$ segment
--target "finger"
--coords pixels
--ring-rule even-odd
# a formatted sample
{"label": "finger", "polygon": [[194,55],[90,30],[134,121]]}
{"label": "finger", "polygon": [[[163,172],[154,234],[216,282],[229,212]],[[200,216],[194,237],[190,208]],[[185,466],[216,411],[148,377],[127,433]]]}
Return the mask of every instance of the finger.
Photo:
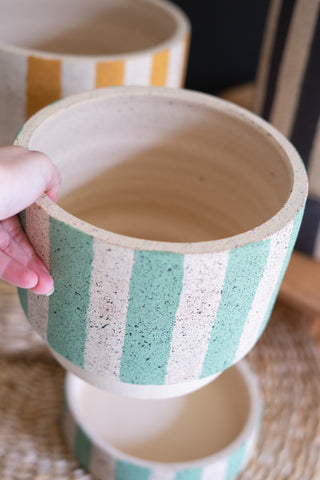
{"label": "finger", "polygon": [[58,198],[58,194],[61,183],[61,175],[59,171],[48,157],[41,152],[32,150],[28,152],[41,161],[41,165],[44,170],[43,174],[46,182],[42,191],[46,193],[49,198],[56,202]]}
{"label": "finger", "polygon": [[35,273],[36,273],[38,280],[37,284],[31,289],[32,292],[41,295],[51,295],[54,290],[54,283],[53,279],[47,270],[44,269],[37,261],[39,257],[34,257],[28,262],[27,267]]}
{"label": "finger", "polygon": [[[29,258],[36,254],[23,229],[20,221],[18,217],[14,216],[0,222],[0,249],[10,256],[15,258],[22,263],[26,264]],[[23,262],[23,258],[25,259]]]}
{"label": "finger", "polygon": [[37,277],[37,282],[30,287],[23,287],[26,288],[32,288],[33,293],[50,295],[53,290],[53,280],[47,269],[41,259],[36,255],[34,250],[23,231],[20,223],[17,217],[0,222],[0,250],[9,258],[20,264],[29,270],[35,273]]}
{"label": "finger", "polygon": [[43,192],[47,192],[48,196],[54,201],[57,200],[61,179],[60,173],[51,160],[45,154],[35,151],[30,151],[16,147],[15,146],[0,148],[0,174],[2,182],[0,193],[0,219],[10,218],[37,200]]}
{"label": "finger", "polygon": [[58,199],[58,196],[60,187],[60,183],[59,183],[45,192],[48,197],[56,203]]}
{"label": "finger", "polygon": [[4,253],[0,251],[0,278],[18,287],[25,288],[35,288],[38,283],[38,277],[36,273],[8,256]]}
{"label": "finger", "polygon": [[17,251],[16,247],[12,241],[13,247],[8,248],[4,251],[0,251],[0,278],[19,287],[31,289],[34,293],[39,294],[49,295],[53,293],[54,287],[53,279],[45,267],[42,261],[35,255],[28,259],[25,254],[18,251],[18,257],[20,253],[21,262],[6,253],[7,251],[16,253]]}

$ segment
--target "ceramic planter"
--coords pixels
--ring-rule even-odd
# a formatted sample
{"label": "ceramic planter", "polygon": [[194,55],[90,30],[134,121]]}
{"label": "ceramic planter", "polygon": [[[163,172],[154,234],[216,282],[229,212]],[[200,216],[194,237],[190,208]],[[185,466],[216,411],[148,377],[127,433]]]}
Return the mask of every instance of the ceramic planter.
{"label": "ceramic planter", "polygon": [[199,391],[184,397],[162,400],[151,400],[131,399],[115,396],[91,386],[69,373],[66,382],[66,406],[64,416],[64,428],[68,444],[81,464],[98,480],[119,480],[124,479],[147,480],[232,480],[242,471],[253,454],[260,428],[262,409],[258,387],[256,380],[246,363],[241,363],[224,373],[219,379]]}
{"label": "ceramic planter", "polygon": [[156,85],[172,87],[179,87],[183,85],[187,58],[190,26],[187,18],[179,8],[163,0],[85,0],[54,0],[0,0],[0,145],[12,143],[14,138],[26,119],[43,107],[65,96],[99,87],[121,85]]}
{"label": "ceramic planter", "polygon": [[300,226],[307,190],[307,176],[302,162],[292,145],[271,126],[254,115],[225,101],[203,94],[181,90],[137,87],[120,87],[98,90],[70,97],[44,109],[28,121],[16,140],[16,144],[47,153],[61,170],[63,181],[59,207],[44,195],[21,216],[26,231],[36,250],[49,267],[55,282],[55,294],[46,298],[20,289],[21,304],[33,327],[48,343],[56,357],[66,368],[90,383],[115,392],[144,397],[168,397],[187,393],[207,383],[244,356],[254,345],[266,326]]}
{"label": "ceramic planter", "polygon": [[319,67],[320,49],[320,5],[318,0],[299,0],[293,1],[273,0],[270,5],[270,11],[263,43],[260,62],[255,90],[255,112],[267,119],[293,143],[299,152],[307,168],[310,186],[310,190],[304,218],[297,242],[297,248],[319,260],[320,258],[320,88],[320,71]]}

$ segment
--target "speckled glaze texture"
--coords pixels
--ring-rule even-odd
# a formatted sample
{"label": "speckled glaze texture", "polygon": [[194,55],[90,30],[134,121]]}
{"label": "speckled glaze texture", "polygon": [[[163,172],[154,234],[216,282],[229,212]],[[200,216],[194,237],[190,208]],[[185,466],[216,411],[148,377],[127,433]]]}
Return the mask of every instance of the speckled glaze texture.
{"label": "speckled glaze texture", "polygon": [[[90,101],[96,102],[111,95],[129,95],[130,99],[146,95],[147,103],[154,96],[163,101],[176,97],[197,107],[202,102],[209,108],[227,109],[231,113],[248,116],[254,128],[267,130],[266,138],[284,148],[294,173],[287,174],[294,182],[289,198],[279,213],[260,226],[241,234],[208,242],[178,243],[147,241],[106,232],[75,218],[56,206],[45,196],[26,210],[21,219],[36,250],[46,262],[55,281],[55,293],[49,297],[42,297],[23,290],[19,291],[21,303],[30,322],[38,333],[45,339],[60,362],[87,381],[104,388],[129,393],[138,394],[134,387],[145,387],[144,396],[167,396],[184,393],[202,385],[242,358],[256,344],[268,321],[300,227],[307,189],[306,173],[296,151],[279,133],[261,120],[237,107],[202,94],[164,89],[143,90],[137,87],[130,89],[107,90],[91,94]],[[43,126],[46,118],[53,119],[52,114],[69,111],[63,101],[31,119],[17,139],[17,144],[28,146],[35,125]],[[85,103],[86,96],[79,96],[66,100],[72,104]]]}
{"label": "speckled glaze texture", "polygon": [[[22,300],[26,314],[34,327],[56,352],[80,368],[102,376],[110,375],[121,382],[146,385],[161,385],[191,381],[219,373],[244,356],[258,340],[266,325],[281,281],[289,260],[302,217],[302,209],[290,224],[272,238],[216,254],[205,254],[204,258],[170,252],[142,251],[104,245],[94,238],[55,220],[49,222],[50,271],[55,279],[55,294],[46,298],[20,289],[20,299],[27,295],[27,301]],[[26,211],[27,232],[34,230],[33,212],[40,209],[34,205]]]}
{"label": "speckled glaze texture", "polygon": [[[126,479],[141,480],[233,480],[245,467],[253,455],[260,431],[262,416],[262,406],[257,381],[245,362],[241,362],[238,367],[249,390],[251,408],[248,413],[245,426],[236,438],[222,450],[210,456],[193,461],[176,463],[153,462],[127,455],[109,444],[99,445],[99,440],[95,440],[81,425],[83,420],[77,418],[73,405],[68,402],[68,395],[66,398],[63,421],[65,437],[69,446],[82,466],[98,480],[122,480]],[[121,430],[121,421],[118,426]]]}
{"label": "speckled glaze texture", "polygon": [[[83,33],[88,45],[93,41],[93,47],[86,47],[77,37],[77,29],[85,27],[77,24],[77,17],[82,18],[78,8],[88,2],[69,2],[69,8],[75,10],[69,14],[66,5],[55,3],[56,7],[49,1],[33,0],[27,5],[22,0],[0,0],[0,10],[6,13],[0,17],[0,145],[11,144],[26,119],[45,106],[66,96],[96,88],[123,85],[146,85],[174,87],[183,87],[189,46],[190,28],[188,20],[182,11],[170,2],[154,0],[136,0],[137,15],[147,20],[146,29],[135,17],[130,21],[131,2],[126,0],[121,3],[113,0],[94,0],[91,13],[89,10],[81,22],[91,24],[93,12],[100,11],[97,27]],[[29,47],[29,37],[24,43],[21,39],[28,24],[33,25],[33,20],[28,17],[38,18],[38,24],[34,25],[34,31],[39,31],[37,41]],[[58,24],[55,31],[42,25],[42,18],[45,7],[49,11],[44,20],[51,22],[47,17],[52,17],[52,25],[60,21],[62,32]],[[146,41],[135,49],[134,39],[130,44],[131,34],[138,29],[142,38],[146,35]],[[65,52],[60,52],[59,47],[65,33],[63,29],[68,21],[70,31],[66,39]],[[122,37],[128,39],[126,45],[119,47],[117,33],[113,31],[118,27],[123,33]],[[108,18],[109,4],[115,11],[119,10],[113,24]],[[18,26],[16,15],[17,10],[25,20],[25,24]],[[153,38],[150,29],[153,22],[156,26],[155,30],[160,32],[157,39],[157,33]],[[47,42],[51,37],[57,42],[57,51],[54,50],[54,43]],[[105,38],[109,39],[110,46],[115,44],[114,53]],[[167,32],[169,23],[175,25]],[[96,37],[101,39],[95,47]],[[31,30],[30,37],[36,34]],[[148,47],[149,36],[152,41]]]}
{"label": "speckled glaze texture", "polygon": [[320,80],[319,58],[320,54],[320,4],[318,0],[295,0],[291,1],[281,0],[273,0],[270,4],[269,16],[266,28],[255,90],[254,111],[271,123],[288,138],[298,150],[305,164],[308,173],[310,188],[303,221],[296,245],[298,249],[320,261],[320,92],[319,88]]}

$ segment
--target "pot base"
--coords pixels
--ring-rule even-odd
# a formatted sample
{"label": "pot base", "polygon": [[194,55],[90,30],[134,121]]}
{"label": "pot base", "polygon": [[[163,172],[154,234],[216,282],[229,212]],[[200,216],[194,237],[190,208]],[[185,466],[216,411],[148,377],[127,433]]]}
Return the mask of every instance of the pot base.
{"label": "pot base", "polygon": [[160,399],[177,397],[191,393],[203,387],[218,377],[220,373],[204,378],[183,383],[168,385],[138,385],[121,382],[116,380],[109,375],[102,376],[86,371],[72,363],[64,357],[48,346],[52,354],[61,365],[68,371],[72,373],[86,382],[99,388],[117,394],[135,398],[146,399]]}

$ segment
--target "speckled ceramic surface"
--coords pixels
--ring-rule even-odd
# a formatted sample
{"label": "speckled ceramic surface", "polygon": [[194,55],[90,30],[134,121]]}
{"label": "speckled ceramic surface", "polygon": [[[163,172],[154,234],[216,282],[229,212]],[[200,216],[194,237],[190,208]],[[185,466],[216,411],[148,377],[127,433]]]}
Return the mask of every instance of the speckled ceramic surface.
{"label": "speckled ceramic surface", "polygon": [[173,87],[183,86],[188,50],[190,25],[185,15],[178,7],[163,0],[82,0],[27,0],[0,0],[0,145],[11,143],[26,119],[43,107],[63,97],[98,87],[121,85],[155,85]]}
{"label": "speckled ceramic surface", "polygon": [[49,268],[55,280],[55,293],[49,297],[40,297],[24,290],[20,291],[21,304],[32,325],[48,343],[56,357],[65,367],[89,382],[113,391],[135,396],[156,397],[181,395],[202,386],[245,355],[254,345],[266,326],[300,226],[307,189],[307,176],[300,158],[290,143],[272,127],[254,115],[225,101],[203,94],[181,90],[134,87],[125,88],[117,87],[75,96],[48,107],[29,120],[15,143],[46,152],[61,170],[63,181],[59,207],[44,195],[21,216],[23,224],[32,243]]}
{"label": "speckled ceramic surface", "polygon": [[69,374],[66,381],[66,405],[64,415],[64,429],[69,446],[83,467],[97,479],[104,480],[132,479],[137,480],[232,480],[243,470],[253,454],[258,438],[262,416],[262,406],[257,381],[248,367],[243,361],[238,366],[230,369],[215,381],[199,391],[186,396],[167,400],[144,400],[121,398],[95,388]]}
{"label": "speckled ceramic surface", "polygon": [[293,143],[300,153],[308,171],[310,190],[302,225],[296,245],[298,249],[320,260],[320,88],[320,70],[319,66],[320,50],[320,5],[319,0],[272,0],[261,53],[261,57],[255,89],[254,110],[278,129]]}

